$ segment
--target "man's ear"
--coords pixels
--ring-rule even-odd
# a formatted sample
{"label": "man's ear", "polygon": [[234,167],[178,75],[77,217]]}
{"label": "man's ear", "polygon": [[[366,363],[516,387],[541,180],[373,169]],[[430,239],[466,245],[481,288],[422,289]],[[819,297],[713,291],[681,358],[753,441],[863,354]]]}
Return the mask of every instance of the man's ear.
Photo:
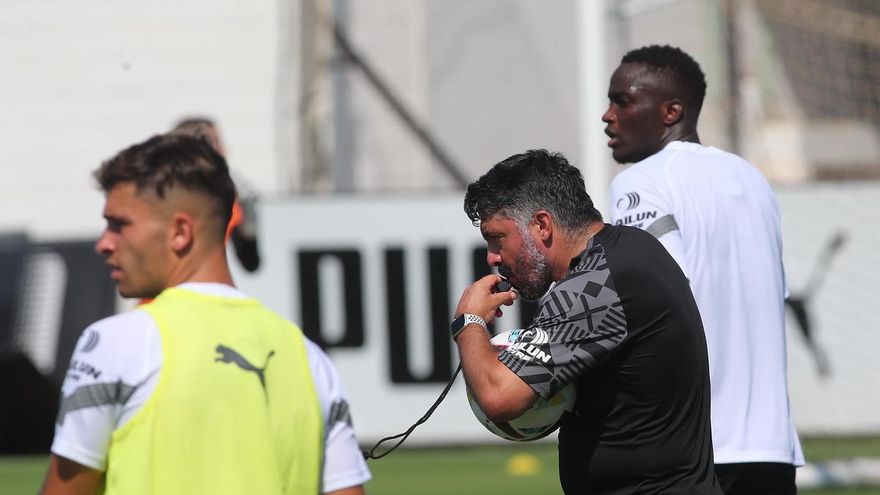
{"label": "man's ear", "polygon": [[684,109],[683,102],[677,98],[673,98],[664,102],[661,108],[663,113],[662,116],[663,124],[668,127],[672,126],[680,122],[684,116]]}
{"label": "man's ear", "polygon": [[533,216],[533,230],[541,241],[546,242],[552,240],[554,224],[552,215],[545,210],[538,210]]}
{"label": "man's ear", "polygon": [[174,252],[178,254],[182,254],[188,251],[192,246],[194,239],[194,223],[191,215],[184,212],[177,212],[172,215],[172,222],[171,245]]}

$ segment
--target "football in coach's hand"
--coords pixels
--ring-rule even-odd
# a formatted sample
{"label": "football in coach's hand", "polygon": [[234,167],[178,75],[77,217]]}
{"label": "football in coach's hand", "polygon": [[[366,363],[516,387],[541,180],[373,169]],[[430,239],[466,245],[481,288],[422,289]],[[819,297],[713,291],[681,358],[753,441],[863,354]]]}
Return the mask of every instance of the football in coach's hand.
{"label": "football in coach's hand", "polygon": [[[468,387],[467,392],[467,397],[472,411],[475,416],[490,432],[504,439],[515,441],[528,441],[540,439],[548,435],[557,429],[564,412],[571,410],[575,403],[576,393],[575,383],[571,383],[547,400],[540,398],[520,416],[508,422],[498,423],[489,420],[479,406]],[[491,343],[499,350],[505,349],[516,342],[525,331],[518,329],[500,333],[491,339]]]}

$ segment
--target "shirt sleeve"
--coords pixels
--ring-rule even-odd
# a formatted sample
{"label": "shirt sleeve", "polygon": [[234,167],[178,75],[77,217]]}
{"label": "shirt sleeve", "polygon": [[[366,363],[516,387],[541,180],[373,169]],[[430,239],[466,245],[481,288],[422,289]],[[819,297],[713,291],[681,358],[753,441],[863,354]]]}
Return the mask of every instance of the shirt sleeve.
{"label": "shirt sleeve", "polygon": [[595,247],[582,257],[576,268],[556,285],[543,299],[537,316],[529,327],[520,331],[515,343],[499,354],[499,360],[524,381],[544,399],[548,399],[565,386],[601,363],[616,350],[627,334],[626,320],[618,294],[604,259],[603,247]]}
{"label": "shirt sleeve", "polygon": [[97,470],[105,471],[107,467],[107,456],[113,431],[134,414],[150,393],[143,386],[157,372],[161,359],[161,349],[154,323],[148,315],[138,310],[104,319],[86,328],[75,347],[62,388],[62,396],[58,415],[56,419],[55,435],[51,449],[52,453]]}
{"label": "shirt sleeve", "polygon": [[371,479],[371,475],[361,452],[354,430],[346,394],[341,380],[328,356],[314,343],[306,339],[307,351],[325,424],[324,461],[322,479],[322,493],[329,492],[363,484]]}
{"label": "shirt sleeve", "polygon": [[610,187],[610,208],[612,224],[631,226],[647,231],[657,238],[675,260],[684,273],[688,276],[685,260],[685,249],[683,240],[673,208],[663,191],[662,179],[649,176],[636,169],[630,168],[615,176]]}

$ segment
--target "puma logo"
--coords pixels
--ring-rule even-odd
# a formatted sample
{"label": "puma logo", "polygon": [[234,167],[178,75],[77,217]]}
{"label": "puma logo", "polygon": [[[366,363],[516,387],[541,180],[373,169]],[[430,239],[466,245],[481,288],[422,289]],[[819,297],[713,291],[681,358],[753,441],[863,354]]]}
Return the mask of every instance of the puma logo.
{"label": "puma logo", "polygon": [[263,368],[258,368],[250,363],[236,351],[219,343],[215,350],[220,355],[215,358],[215,362],[229,363],[233,363],[243,370],[254,372],[258,377],[265,393],[265,378],[264,374],[267,367],[269,359],[274,355],[274,351],[269,351],[264,364]]}

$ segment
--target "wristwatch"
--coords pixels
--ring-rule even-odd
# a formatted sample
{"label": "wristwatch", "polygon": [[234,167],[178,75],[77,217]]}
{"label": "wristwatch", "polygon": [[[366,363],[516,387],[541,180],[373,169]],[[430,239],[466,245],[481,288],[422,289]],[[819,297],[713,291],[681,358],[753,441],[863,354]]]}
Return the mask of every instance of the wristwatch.
{"label": "wristwatch", "polygon": [[479,316],[472,314],[464,313],[454,320],[450,325],[450,329],[453,340],[455,340],[468,324],[475,323],[483,327],[484,330],[488,331],[486,322]]}

